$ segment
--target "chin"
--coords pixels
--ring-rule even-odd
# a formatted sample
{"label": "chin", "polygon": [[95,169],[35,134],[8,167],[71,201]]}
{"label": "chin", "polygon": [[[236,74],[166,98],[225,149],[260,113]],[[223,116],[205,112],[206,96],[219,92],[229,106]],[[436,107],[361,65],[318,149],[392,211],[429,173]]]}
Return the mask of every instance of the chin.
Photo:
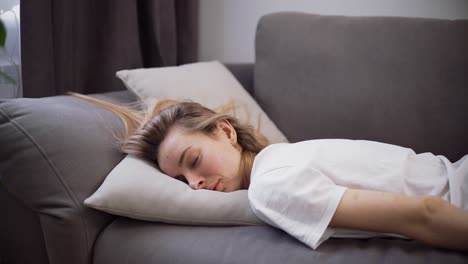
{"label": "chin", "polygon": [[222,192],[232,192],[233,191],[231,187],[229,186],[223,186],[223,189],[219,191]]}
{"label": "chin", "polygon": [[221,181],[222,185],[223,183],[223,188],[219,191],[222,192],[232,192],[244,189],[243,186],[242,182],[237,182],[229,181],[225,183],[226,182]]}
{"label": "chin", "polygon": [[240,186],[238,186],[233,188],[227,187],[222,191],[225,192],[232,192],[240,190],[242,190],[242,187]]}

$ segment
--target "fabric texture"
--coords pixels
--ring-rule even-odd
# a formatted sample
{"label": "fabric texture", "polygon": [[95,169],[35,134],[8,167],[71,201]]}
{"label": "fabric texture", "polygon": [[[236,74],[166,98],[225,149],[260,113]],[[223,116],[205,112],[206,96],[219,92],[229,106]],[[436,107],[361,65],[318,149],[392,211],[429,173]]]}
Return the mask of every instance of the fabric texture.
{"label": "fabric texture", "polygon": [[[0,252],[1,260],[10,263],[29,263],[30,258],[36,257],[33,263],[68,263],[73,264],[91,263],[94,242],[102,230],[115,216],[91,209],[83,205],[83,201],[94,192],[104,178],[125,156],[116,148],[111,132],[123,129],[120,119],[109,111],[86,101],[70,96],[57,96],[42,98],[24,98],[0,100],[0,198],[0,208],[8,209],[0,222]],[[116,103],[127,103],[136,99],[128,90],[104,95],[92,95],[101,99]]]}
{"label": "fabric texture", "polygon": [[250,202],[255,214],[261,219],[273,226],[281,229],[296,238],[310,247],[315,249],[333,233],[327,228],[344,193],[346,188],[335,184],[318,170],[305,166],[301,167],[284,167],[273,169],[259,175],[253,175],[251,186],[248,193]]}
{"label": "fabric texture", "polygon": [[119,215],[141,220],[154,221],[176,224],[220,226],[233,225],[264,225],[263,221],[257,218],[251,209],[247,197],[247,190],[241,190],[227,193],[205,190],[193,190],[186,184],[160,172],[153,164],[128,154],[110,173],[96,192],[84,201],[87,206],[113,214]]}
{"label": "fabric texture", "polygon": [[229,113],[240,119],[241,122],[250,124],[255,128],[259,127],[261,132],[273,143],[283,142],[287,142],[286,138],[283,134],[269,118],[267,114],[261,109],[252,97],[241,85],[226,67],[218,61],[213,61],[209,62],[200,62],[178,66],[154,68],[126,70],[117,71],[116,75],[123,81],[125,85],[149,105],[154,104],[157,100],[166,98],[177,99],[189,99],[215,110],[231,103],[235,104],[236,108]]}
{"label": "fabric texture", "polygon": [[[0,218],[0,263],[26,263],[49,264],[47,253],[44,243],[44,236],[42,232],[38,215],[33,212],[25,205],[6,190],[0,179],[0,211],[4,212]],[[27,239],[22,235],[17,234],[22,234],[27,235]],[[2,176],[0,172],[0,178]]]}
{"label": "fabric texture", "polygon": [[467,264],[468,255],[460,252],[431,247],[414,240],[409,240],[377,237],[368,239],[347,239],[331,238],[315,251],[281,230],[267,226],[241,226],[223,227],[189,226],[174,225],[152,222],[137,221],[120,217],[106,227],[96,244],[93,264],[121,263],[123,259],[128,263],[208,264],[215,263],[238,264],[301,264],[320,263],[341,264],[345,263],[358,264],[392,263],[413,264],[438,264],[442,263],[459,264]]}
{"label": "fabric texture", "polygon": [[422,18],[329,16],[289,12],[265,15],[259,20],[255,40],[254,95],[259,104],[291,142],[320,138],[344,138],[373,140],[413,148],[417,153],[432,152],[445,156],[453,163],[468,152],[468,114],[468,26],[468,20],[446,20]]}
{"label": "fabric texture", "polygon": [[50,0],[21,1],[21,30],[22,84],[24,97],[41,97],[64,94],[67,90],[86,94],[120,90],[126,89],[115,77],[115,71],[126,68],[151,67],[175,65],[197,61],[198,11],[198,0],[187,1],[179,0],[154,0],[138,1],[116,0],[88,0],[72,1]]}
{"label": "fabric texture", "polygon": [[[444,164],[446,169],[449,176],[450,196],[450,202],[454,205],[468,211],[468,155],[466,155],[456,162],[452,164],[446,157],[442,156],[437,156]],[[425,181],[421,176],[419,181]]]}
{"label": "fabric texture", "polygon": [[[468,181],[468,155],[453,165],[443,156],[436,156],[430,152],[417,154],[411,149],[399,146],[366,140],[332,139],[320,139],[287,144],[273,144],[261,151],[255,159],[251,176],[251,185],[248,192],[249,200],[255,214],[268,223],[282,229],[314,249],[330,237],[365,238],[379,236],[407,237],[395,234],[367,232],[336,228],[328,228],[329,223],[346,188],[391,192],[413,196],[418,195],[427,195],[438,196],[460,208],[468,209],[464,201],[468,200],[468,193],[465,188]],[[459,184],[453,187],[452,181]]]}

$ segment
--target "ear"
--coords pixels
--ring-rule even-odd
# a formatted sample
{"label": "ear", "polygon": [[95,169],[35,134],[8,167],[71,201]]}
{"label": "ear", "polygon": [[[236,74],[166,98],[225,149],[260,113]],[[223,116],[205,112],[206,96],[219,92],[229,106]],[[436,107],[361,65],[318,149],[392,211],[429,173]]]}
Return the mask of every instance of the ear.
{"label": "ear", "polygon": [[223,137],[225,135],[230,142],[231,144],[236,145],[237,143],[237,133],[233,126],[232,126],[228,120],[224,119],[217,122],[218,131],[221,133],[222,133]]}

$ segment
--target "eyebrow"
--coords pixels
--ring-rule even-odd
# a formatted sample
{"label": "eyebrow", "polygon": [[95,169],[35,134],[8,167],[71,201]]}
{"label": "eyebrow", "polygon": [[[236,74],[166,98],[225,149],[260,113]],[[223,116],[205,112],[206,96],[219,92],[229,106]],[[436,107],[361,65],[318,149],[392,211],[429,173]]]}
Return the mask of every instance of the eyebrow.
{"label": "eyebrow", "polygon": [[192,145],[191,145],[185,149],[182,153],[179,160],[179,166],[181,166],[184,159],[185,154],[188,149],[191,148]]}

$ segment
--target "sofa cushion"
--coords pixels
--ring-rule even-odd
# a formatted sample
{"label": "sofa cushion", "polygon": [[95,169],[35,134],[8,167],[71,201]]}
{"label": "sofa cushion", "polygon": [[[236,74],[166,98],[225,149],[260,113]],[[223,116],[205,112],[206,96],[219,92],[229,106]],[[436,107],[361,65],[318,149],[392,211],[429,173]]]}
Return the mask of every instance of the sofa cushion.
{"label": "sofa cushion", "polygon": [[150,222],[135,221],[123,218],[118,218],[105,230],[96,243],[94,259],[94,264],[120,263],[144,263],[197,264],[218,263],[241,264],[285,264],[328,263],[334,264],[355,263],[372,264],[376,263],[423,264],[431,264],[442,263],[459,264],[466,263],[468,256],[460,252],[434,248],[415,240],[406,240],[390,238],[355,239],[346,239],[332,238],[315,250],[311,249],[281,230],[267,226],[204,227],[200,226],[182,226]]}
{"label": "sofa cushion", "polygon": [[258,23],[255,46],[256,58],[254,73],[254,93],[258,102],[291,142],[317,138],[342,138],[374,140],[409,147],[418,152],[431,152],[444,155],[454,161],[468,153],[468,67],[468,20],[446,20],[419,18],[327,16],[288,12],[265,15]]}
{"label": "sofa cushion", "polygon": [[[125,156],[111,143],[115,140],[110,136],[109,129],[122,128],[119,118],[109,111],[75,97],[67,96],[58,96],[34,99],[27,98],[0,100],[0,183],[2,192],[7,192],[9,197],[21,203],[38,217],[48,258],[50,263],[88,263],[91,259],[91,254],[95,239],[103,227],[115,217],[83,206],[84,199],[93,193],[112,169]],[[127,102],[135,99],[130,92],[124,91],[96,97],[115,102]],[[17,230],[6,233],[2,232],[2,236],[7,235],[18,236],[24,228],[16,225]],[[21,239],[27,239],[26,235]]]}

